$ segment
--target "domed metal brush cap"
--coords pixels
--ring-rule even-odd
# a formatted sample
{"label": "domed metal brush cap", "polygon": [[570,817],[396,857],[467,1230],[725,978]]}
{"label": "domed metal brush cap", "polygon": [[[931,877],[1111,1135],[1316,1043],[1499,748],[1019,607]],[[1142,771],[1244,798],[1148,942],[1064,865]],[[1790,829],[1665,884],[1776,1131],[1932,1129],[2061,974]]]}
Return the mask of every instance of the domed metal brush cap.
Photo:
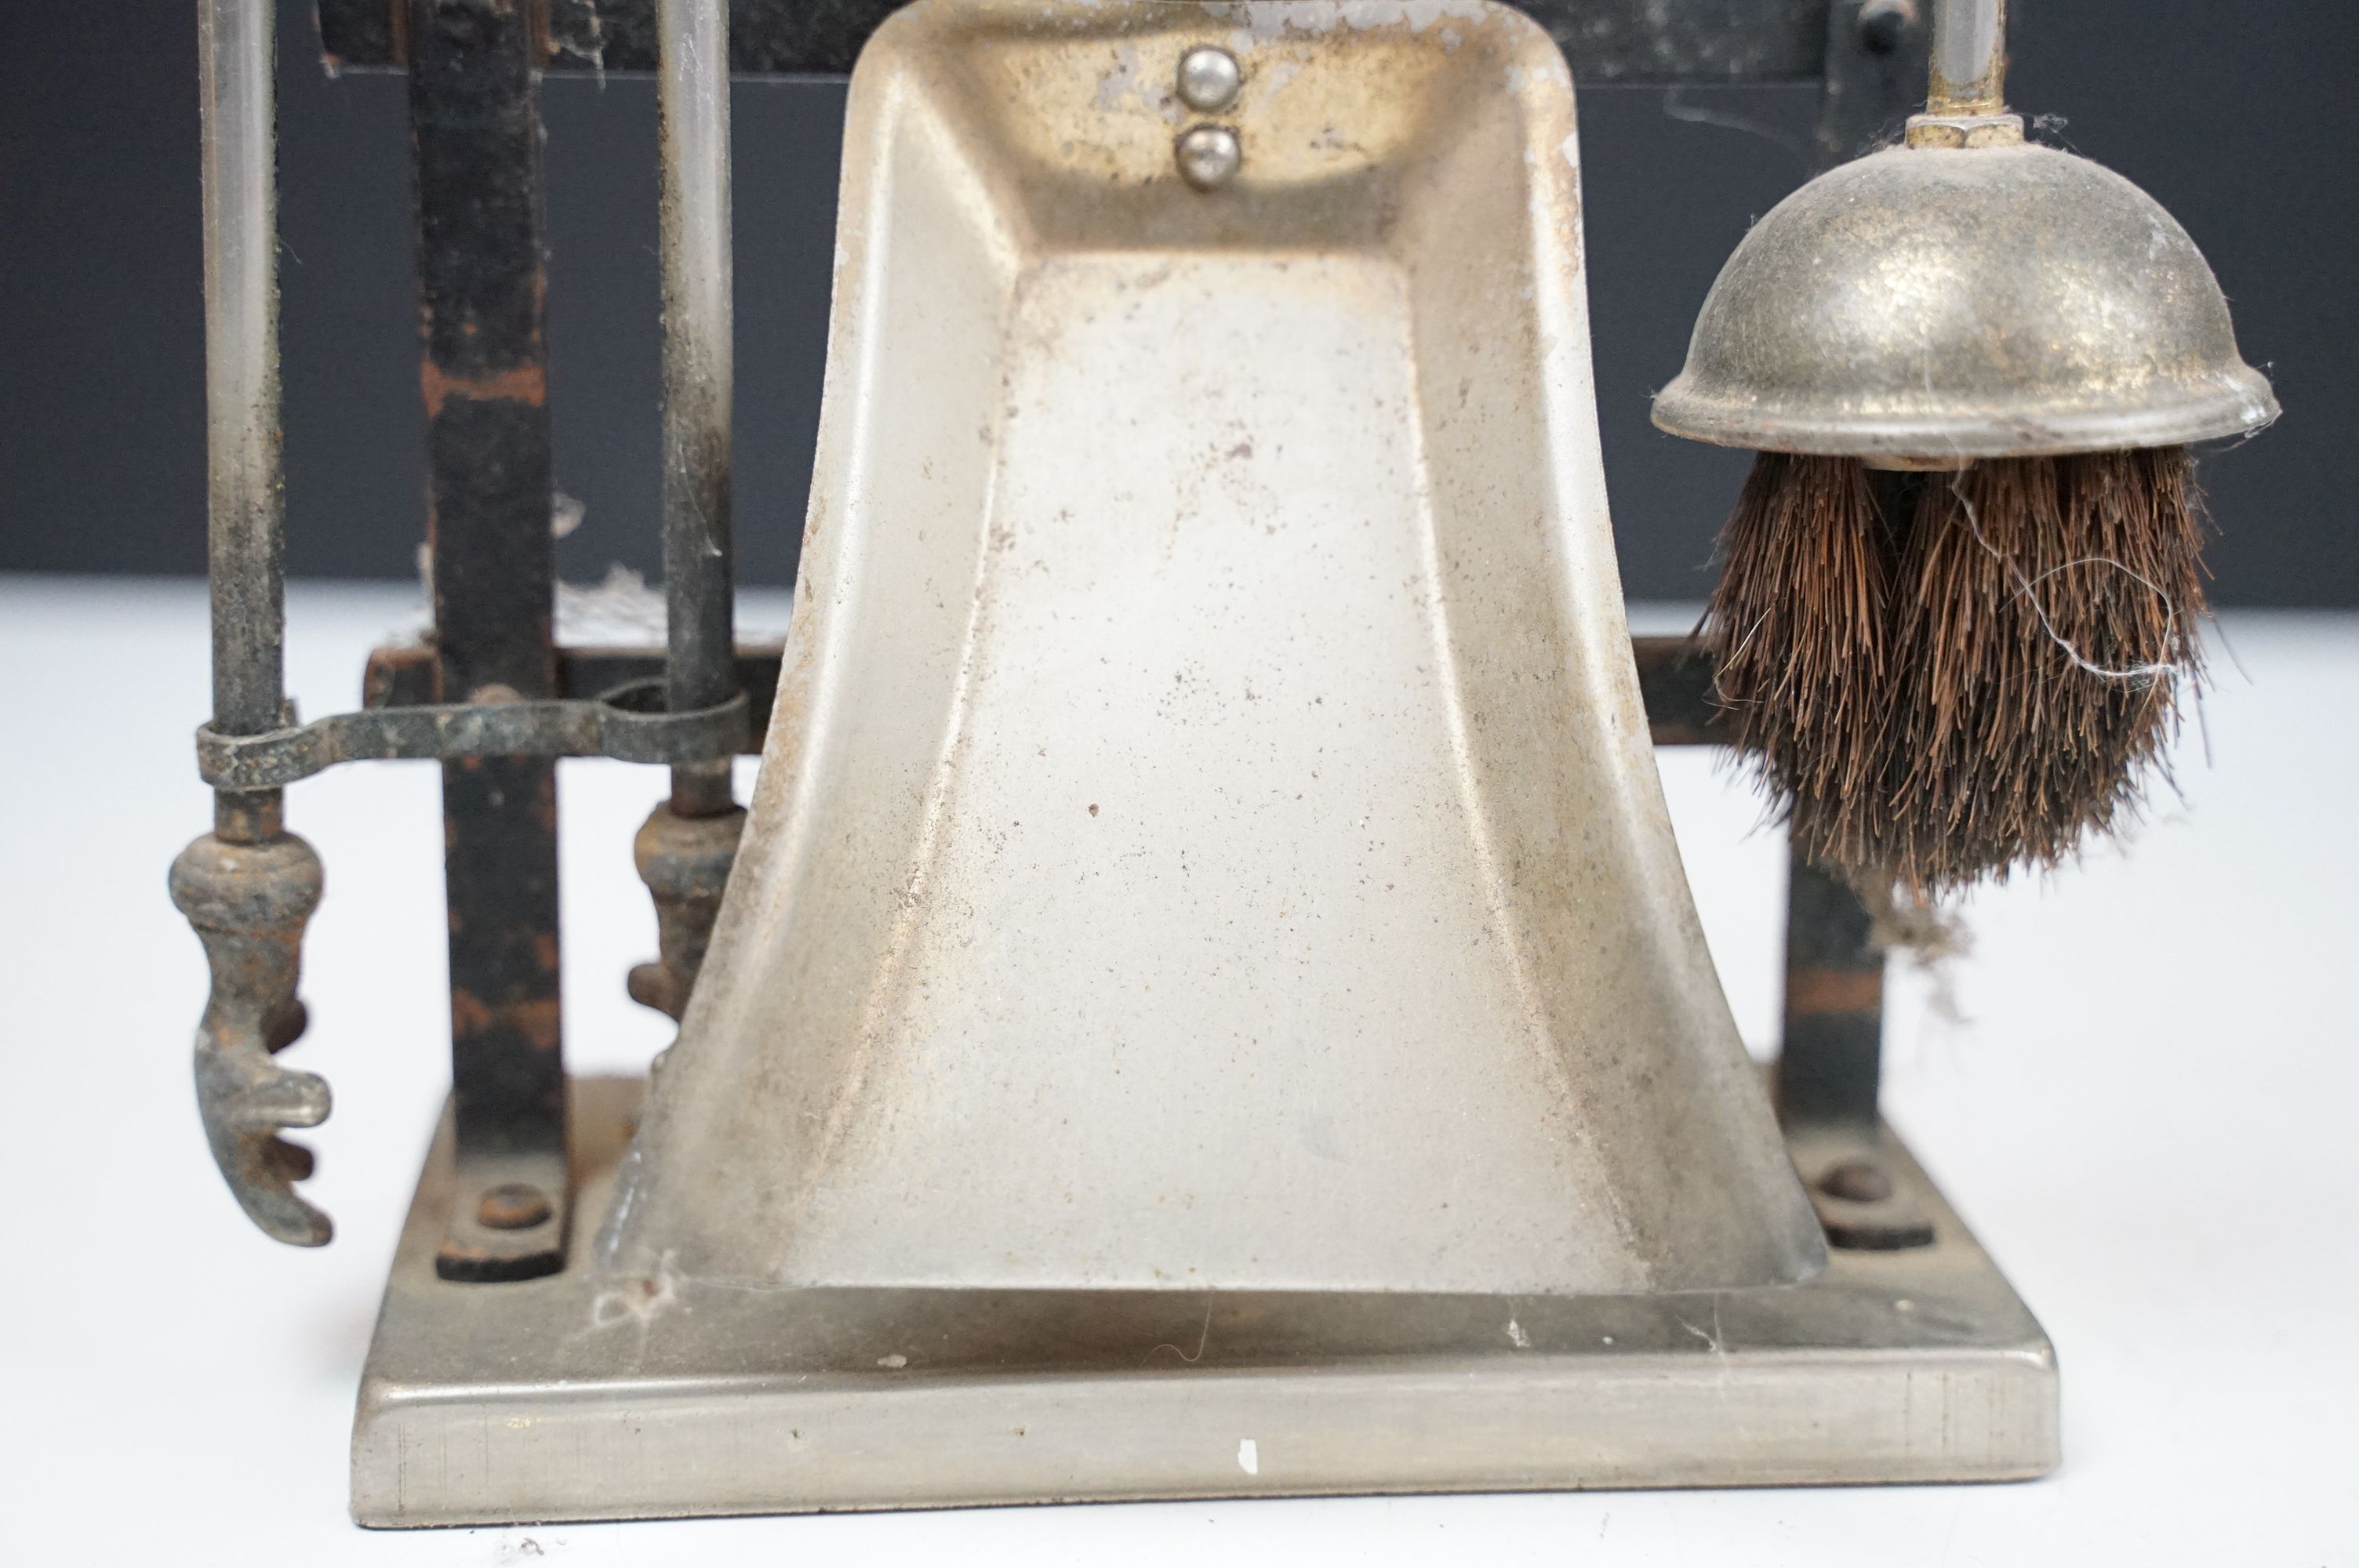
{"label": "domed metal brush cap", "polygon": [[2279,412],[2267,381],[2240,359],[2223,295],[2192,240],[2161,207],[2128,180],[2081,157],[2032,144],[1961,148],[1897,147],[1836,168],[1797,190],[1756,223],[1726,264],[1701,309],[1684,370],[1655,400],[1653,422],[1673,435],[1751,449],[1856,456],[1907,466],[1953,464],[1959,460],[2175,445],[2251,431]]}

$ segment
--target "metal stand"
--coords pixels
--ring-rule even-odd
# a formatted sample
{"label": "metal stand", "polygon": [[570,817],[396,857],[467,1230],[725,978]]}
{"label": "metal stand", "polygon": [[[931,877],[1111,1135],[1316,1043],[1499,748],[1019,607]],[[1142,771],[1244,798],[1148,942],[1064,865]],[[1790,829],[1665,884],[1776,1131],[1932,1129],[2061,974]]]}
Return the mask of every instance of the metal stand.
{"label": "metal stand", "polygon": [[[1048,1499],[1475,1488],[1993,1479],[2039,1474],[2056,1462],[2054,1359],[2036,1324],[1875,1115],[1882,967],[1855,896],[1798,865],[1789,906],[1786,1054],[1776,1079],[1790,1147],[1838,1249],[1828,1274],[1805,1287],[1691,1297],[1550,1298],[809,1292],[790,1311],[658,1275],[619,1290],[582,1265],[584,1217],[603,1213],[638,1087],[563,1076],[553,761],[598,754],[671,766],[674,792],[641,833],[638,857],[662,923],[662,957],[633,975],[632,995],[677,1017],[687,1000],[743,817],[728,790],[728,758],[760,745],[779,651],[731,643],[725,59],[739,73],[842,71],[894,0],[831,5],[684,0],[319,0],[321,41],[339,67],[410,71],[437,628],[429,647],[384,649],[370,662],[365,710],[299,726],[281,708],[275,248],[268,0],[205,0],[216,711],[198,747],[219,823],[176,867],[174,892],[209,947],[216,986],[198,1043],[200,1093],[217,1159],[247,1212],[280,1240],[323,1243],[329,1222],[293,1193],[310,1160],[275,1133],[326,1116],[326,1085],[270,1061],[303,1028],[296,968],[320,870],[279,820],[284,785],[345,760],[429,756],[444,763],[454,1093],[406,1228],[367,1370],[354,1440],[354,1513],[364,1524],[404,1525]],[[554,646],[538,73],[583,69],[664,70],[668,655]],[[1821,153],[1834,161],[1898,124],[1923,73],[1924,26],[1911,0],[1732,0],[1705,26],[1642,0],[1527,0],[1588,81],[1821,83]],[[1720,742],[1708,663],[1683,639],[1642,639],[1636,651],[1658,744]]]}
{"label": "metal stand", "polygon": [[[473,1199],[454,1207],[440,1266],[452,1280],[512,1281],[560,1268],[573,1184],[566,1168],[553,760],[595,754],[670,765],[674,788],[639,834],[636,857],[659,912],[660,955],[629,977],[634,998],[677,1018],[685,1006],[743,827],[727,771],[777,683],[777,650],[733,647],[730,501],[731,338],[727,75],[844,70],[897,0],[807,8],[760,0],[320,0],[321,42],[339,69],[406,69],[413,137],[436,627],[427,648],[382,650],[370,663],[365,710],[298,726],[283,712],[271,54],[268,0],[204,0],[216,717],[198,736],[201,773],[220,792],[217,830],[183,857],[173,885],[212,956],[216,988],[199,1047],[201,1098],[219,1163],[258,1225],[285,1241],[324,1243],[330,1224],[292,1191],[310,1162],[276,1130],[317,1123],[329,1109],[325,1083],[269,1062],[304,1026],[296,988],[301,927],[317,896],[318,863],[280,822],[283,786],[335,763],[369,758],[434,758],[443,762],[457,1140]],[[552,646],[549,448],[538,77],[546,70],[658,70],[663,108],[667,659]],[[1916,0],[1738,0],[1703,23],[1640,0],[1524,0],[1588,81],[1670,83],[1818,81],[1821,161],[1840,162],[1900,122],[1922,71],[1927,33]],[[1881,966],[1856,897],[1810,867],[1797,867],[1789,905],[1787,1052],[1776,1096],[1789,1127],[1871,1125],[1875,1108]],[[1718,741],[1708,670],[1690,649],[1642,648],[1658,743]]]}

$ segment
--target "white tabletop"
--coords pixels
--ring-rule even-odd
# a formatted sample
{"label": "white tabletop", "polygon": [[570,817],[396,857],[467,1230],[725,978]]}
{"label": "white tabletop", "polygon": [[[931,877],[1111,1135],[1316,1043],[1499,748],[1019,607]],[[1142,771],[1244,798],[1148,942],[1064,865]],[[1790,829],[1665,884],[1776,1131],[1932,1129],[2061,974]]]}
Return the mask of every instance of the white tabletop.
{"label": "white tabletop", "polygon": [[[340,1227],[324,1252],[276,1247],[245,1222],[210,1166],[189,1086],[188,1048],[206,985],[201,952],[163,887],[170,858],[210,822],[188,738],[207,709],[205,597],[201,584],[0,578],[0,659],[16,682],[0,776],[0,940],[10,1003],[0,1098],[0,1561],[14,1563],[980,1563],[1054,1561],[1900,1564],[2359,1564],[2359,976],[2358,616],[2233,615],[2201,728],[2179,749],[2180,799],[2166,796],[2131,849],[1967,903],[1973,950],[1939,975],[1894,980],[1886,1099],[1892,1117],[2051,1333],[2062,1361],[2064,1467],[2040,1483],[1980,1487],[1521,1496],[1115,1506],[384,1534],[355,1530],[343,1512],[351,1406],[386,1262],[448,1074],[435,770],[424,763],[345,767],[292,791],[288,818],[324,858],[329,889],[305,954],[312,1031],[290,1060],[329,1076],[337,1098],[310,1192]],[[659,771],[580,762],[562,770],[568,1052],[582,1070],[642,1066],[669,1026],[622,996],[625,968],[654,952],[653,916],[630,865],[629,836],[661,788]],[[1775,1032],[1782,847],[1705,753],[1667,753],[1665,777],[1715,954],[1749,1039]],[[352,706],[363,654],[417,600],[398,588],[300,585],[291,593],[290,686],[310,717]],[[779,623],[784,601],[757,596],[752,618]],[[1648,629],[1683,630],[1691,614],[1660,611]]]}

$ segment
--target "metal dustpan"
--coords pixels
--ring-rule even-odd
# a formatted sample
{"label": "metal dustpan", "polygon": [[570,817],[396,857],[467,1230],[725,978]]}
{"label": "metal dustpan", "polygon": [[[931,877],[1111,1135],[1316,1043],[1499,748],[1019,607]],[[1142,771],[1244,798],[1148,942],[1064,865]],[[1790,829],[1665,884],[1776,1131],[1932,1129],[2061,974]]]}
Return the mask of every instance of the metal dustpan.
{"label": "metal dustpan", "polygon": [[2052,1374],[2038,1333],[1970,1241],[1900,1266],[1828,1254],[1706,956],[1661,800],[1619,599],[1590,384],[1571,81],[1543,31],[1480,0],[1226,5],[921,0],[878,30],[853,80],[822,437],[792,635],[752,816],[701,979],[642,1114],[616,1085],[579,1090],[580,1212],[604,1218],[590,1268],[473,1293],[432,1281],[430,1226],[404,1243],[361,1407],[354,1509],[373,1524],[1281,1492],[1995,1476],[2042,1469],[2052,1448]]}
{"label": "metal dustpan", "polygon": [[[1400,7],[1078,5],[920,5],[878,33],[853,86],[822,443],[781,701],[733,886],[678,1044],[665,1063],[606,1251],[620,1269],[789,1285],[1611,1292],[1793,1281],[1821,1268],[1820,1239],[1705,955],[1664,811],[1620,602],[1589,384],[1569,77],[1546,34],[1509,12],[1461,5],[1419,27]],[[1235,173],[1200,191],[1179,167],[1178,61],[1212,42],[1240,64],[1234,102],[1204,122],[1235,129]]]}

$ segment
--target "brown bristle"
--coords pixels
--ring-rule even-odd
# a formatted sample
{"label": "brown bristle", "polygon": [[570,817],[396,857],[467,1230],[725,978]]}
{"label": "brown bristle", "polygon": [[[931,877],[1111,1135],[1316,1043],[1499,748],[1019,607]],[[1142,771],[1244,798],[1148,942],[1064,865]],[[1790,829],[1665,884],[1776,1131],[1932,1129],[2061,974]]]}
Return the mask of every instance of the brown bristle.
{"label": "brown bristle", "polygon": [[2019,866],[2050,868],[2072,855],[2087,834],[2111,831],[2135,813],[2144,775],[2175,731],[2180,678],[2200,677],[2201,507],[2184,448],[1984,462],[1925,484],[1897,583],[1892,664],[1896,676],[1886,741],[1885,861],[1906,888],[1946,892]]}
{"label": "brown bristle", "polygon": [[1717,663],[1718,693],[1735,719],[1741,750],[1756,767],[1788,818],[1798,849],[1825,863],[1849,866],[1873,856],[1879,735],[1887,692],[1888,599],[1896,553],[1864,467],[1847,459],[1765,453],[1758,456],[1723,536],[1725,564],[1708,612],[1706,636]]}
{"label": "brown bristle", "polygon": [[2108,832],[2135,813],[2146,772],[2176,730],[2180,676],[2199,680],[2203,591],[2199,500],[2185,448],[1984,462],[1927,486],[1909,533],[1895,637],[1903,648],[1889,734],[1889,861],[1905,887],[1940,892],[2023,865],[2047,869],[2071,856],[2090,832]]}
{"label": "brown bristle", "polygon": [[2202,509],[2185,448],[1978,462],[1959,473],[1925,475],[1898,542],[1864,466],[1847,460],[1763,454],[1723,534],[1725,563],[1705,632],[1743,748],[1789,822],[1796,853],[1838,870],[1866,889],[1898,884],[1919,895],[1948,892],[2019,866],[2050,868],[2135,814],[2142,784],[2176,730],[2180,694],[2201,676]]}

